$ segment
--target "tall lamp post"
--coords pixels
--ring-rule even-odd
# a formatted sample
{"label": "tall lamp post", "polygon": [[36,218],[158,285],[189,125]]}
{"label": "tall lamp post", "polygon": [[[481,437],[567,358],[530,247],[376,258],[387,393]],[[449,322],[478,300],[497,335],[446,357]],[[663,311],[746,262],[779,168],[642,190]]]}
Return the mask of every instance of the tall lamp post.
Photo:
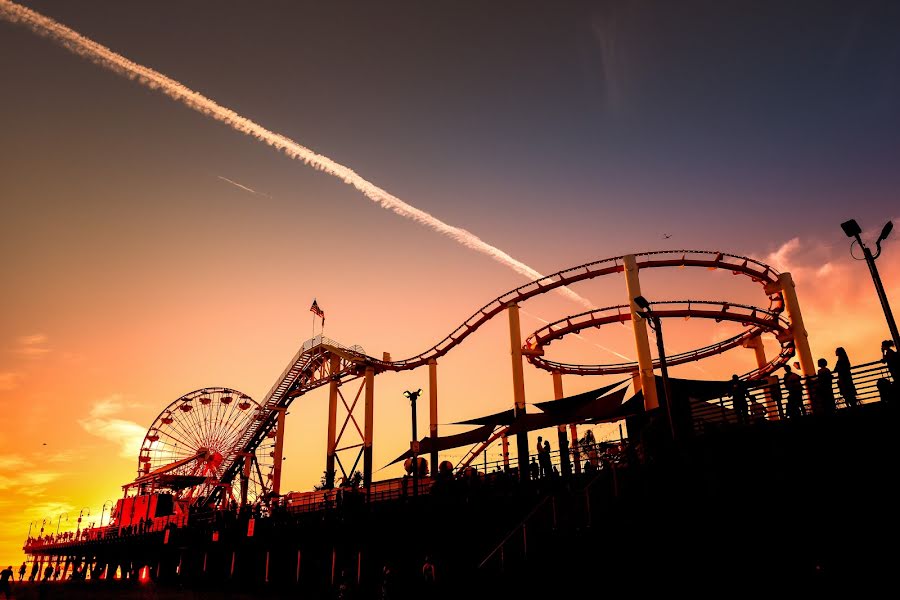
{"label": "tall lamp post", "polygon": [[68,523],[69,514],[66,512],[59,514],[58,520],[56,534],[57,536],[59,533],[59,531],[61,520],[64,514]]}
{"label": "tall lamp post", "polygon": [[103,505],[102,507],[100,523],[100,527],[103,527],[103,517],[106,510],[106,505],[109,504],[110,506],[110,513],[112,508],[112,504],[113,504],[111,500],[107,500]]}
{"label": "tall lamp post", "polygon": [[417,435],[417,424],[416,401],[423,390],[419,389],[415,391],[405,391],[404,396],[410,400],[411,404],[412,428],[412,440],[411,444],[412,456],[413,494],[415,498],[418,494],[418,457],[419,445]]}
{"label": "tall lamp post", "polygon": [[868,266],[880,301],[882,306],[895,347],[900,348],[900,334],[892,313],[875,261],[882,254],[881,242],[887,239],[893,228],[893,224],[890,220],[885,224],[876,242],[876,252],[874,256],[867,246],[861,241],[861,227],[852,219],[841,224],[844,233],[850,238],[854,238],[861,248]]}
{"label": "tall lamp post", "polygon": [[666,414],[672,439],[676,439],[675,425],[672,416],[671,402],[672,397],[668,375],[661,318],[653,312],[650,302],[644,296],[638,296],[634,298],[635,305],[644,310],[637,312],[642,318],[647,320],[650,326],[654,331],[656,335],[657,347],[659,357],[661,374],[663,385],[664,396],[663,400],[666,408]]}
{"label": "tall lamp post", "polygon": [[80,510],[77,522],[76,535],[77,536],[80,531],[80,525],[82,521],[82,517],[84,513],[85,510],[87,510],[87,516],[90,516],[90,511],[89,507],[84,507]]}

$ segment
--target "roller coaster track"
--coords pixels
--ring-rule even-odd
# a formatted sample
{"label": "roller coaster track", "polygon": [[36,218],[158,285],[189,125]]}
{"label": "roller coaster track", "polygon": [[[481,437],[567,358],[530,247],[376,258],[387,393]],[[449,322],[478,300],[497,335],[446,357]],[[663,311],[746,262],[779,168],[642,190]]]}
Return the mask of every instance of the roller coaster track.
{"label": "roller coaster track", "polygon": [[[781,345],[780,353],[765,365],[744,375],[743,379],[758,379],[774,371],[787,362],[794,354],[794,344],[788,321],[778,313],[752,306],[721,301],[681,300],[651,303],[656,316],[666,318],[673,317],[711,319],[719,322],[726,321],[739,323],[749,328],[737,335],[702,348],[667,356],[668,365],[673,366],[698,360],[721,353],[737,346],[765,332],[773,333]],[[608,375],[630,373],[639,368],[636,362],[597,365],[577,365],[552,361],[544,358],[544,347],[568,334],[576,334],[587,328],[597,328],[609,323],[624,323],[631,320],[629,305],[618,305],[593,310],[570,316],[545,326],[527,338],[522,352],[533,366],[549,371],[557,371],[563,374],[590,375]],[[659,367],[658,358],[653,364]]]}
{"label": "roller coaster track", "polygon": [[[560,271],[520,286],[497,297],[479,309],[448,335],[432,347],[410,358],[394,361],[379,359],[366,355],[360,347],[347,347],[325,338],[314,338],[303,345],[263,399],[259,413],[253,423],[241,436],[234,452],[226,458],[222,482],[229,484],[240,471],[242,456],[253,453],[276,423],[278,410],[287,408],[294,399],[333,380],[358,378],[367,367],[373,367],[376,373],[413,370],[445,355],[478,329],[509,306],[572,284],[624,271],[624,255],[588,263]],[[673,250],[634,254],[639,269],[674,267],[682,268],[689,267],[731,271],[734,275],[743,275],[764,287],[777,282],[778,272],[768,265],[750,258],[725,253],[693,250]],[[769,315],[777,315],[785,309],[781,292],[767,294],[770,306],[763,311]],[[331,369],[331,356],[340,357],[338,369]]]}

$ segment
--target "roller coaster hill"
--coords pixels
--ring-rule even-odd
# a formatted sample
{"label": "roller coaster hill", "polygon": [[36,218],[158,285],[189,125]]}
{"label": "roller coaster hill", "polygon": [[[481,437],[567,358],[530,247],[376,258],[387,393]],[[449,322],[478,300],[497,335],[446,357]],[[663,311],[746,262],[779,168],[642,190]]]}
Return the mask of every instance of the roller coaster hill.
{"label": "roller coaster hill", "polygon": [[[620,256],[577,266],[520,286],[490,301],[435,346],[408,359],[377,358],[319,335],[302,345],[261,401],[231,388],[211,387],[189,393],[169,404],[149,427],[138,456],[136,479],[125,484],[107,525],[27,539],[24,549],[42,573],[46,563],[93,594],[111,586],[145,585],[237,590],[281,596],[327,597],[339,586],[356,588],[361,597],[373,597],[386,584],[397,594],[414,592],[426,554],[434,559],[441,589],[486,596],[504,592],[579,591],[598,584],[636,591],[664,583],[698,589],[713,582],[827,582],[851,577],[856,581],[889,572],[873,534],[896,525],[897,493],[884,475],[895,470],[896,357],[853,367],[834,381],[817,377],[792,277],[756,260],[719,252],[671,251]],[[439,435],[437,361],[490,320],[505,313],[509,323],[513,388],[510,410],[470,419],[467,433]],[[381,373],[421,368],[428,371],[429,432],[398,456],[409,476],[373,482],[374,378]],[[329,399],[324,480],[320,490],[284,493],[281,489],[282,448],[288,408],[294,401],[325,385]],[[765,301],[756,306],[709,300],[679,299],[648,303],[641,296],[640,273],[648,269],[728,270],[759,285]],[[628,302],[567,316],[521,339],[519,303],[582,281],[624,274]],[[563,337],[611,323],[631,324],[638,360],[632,363],[586,365],[552,361],[544,348]],[[740,333],[712,345],[661,359],[651,357],[648,324],[661,344],[661,320],[677,317],[740,323]],[[707,358],[734,348],[752,349],[757,365],[736,383],[668,378],[667,367]],[[523,373],[525,362],[551,375],[555,397],[527,412]],[[563,375],[623,375],[623,381],[566,398]],[[529,432],[557,429],[556,451],[536,457],[530,453]],[[619,441],[596,443],[585,425],[624,422]],[[802,371],[794,381],[773,374],[796,357]],[[485,449],[501,443],[503,460],[487,464]],[[440,460],[442,451],[468,449],[456,464]],[[766,357],[762,336],[776,339],[779,353]],[[512,439],[516,445],[515,462],[509,459]]]}

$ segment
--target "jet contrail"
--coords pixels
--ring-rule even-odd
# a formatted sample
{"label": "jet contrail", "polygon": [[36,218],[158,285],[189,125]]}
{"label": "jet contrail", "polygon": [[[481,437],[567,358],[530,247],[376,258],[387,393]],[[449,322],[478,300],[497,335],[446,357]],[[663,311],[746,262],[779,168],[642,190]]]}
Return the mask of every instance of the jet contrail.
{"label": "jet contrail", "polygon": [[[192,109],[227,125],[238,131],[253,137],[314,168],[340,179],[383,207],[429,228],[456,241],[466,247],[485,254],[531,280],[543,277],[541,273],[464,229],[447,224],[428,213],[410,205],[365,179],[349,168],[313,151],[282,135],[273,132],[150,68],[137,64],[104,46],[83,36],[48,17],[8,0],[0,0],[0,17],[12,23],[22,24],[38,34],[51,39],[73,53],[151,89],[157,90]],[[592,302],[563,286],[557,291],[587,308],[593,307]]]}
{"label": "jet contrail", "polygon": [[272,198],[269,195],[255,190],[223,176],[217,174],[217,178],[230,184],[238,188],[248,192],[252,194]]}

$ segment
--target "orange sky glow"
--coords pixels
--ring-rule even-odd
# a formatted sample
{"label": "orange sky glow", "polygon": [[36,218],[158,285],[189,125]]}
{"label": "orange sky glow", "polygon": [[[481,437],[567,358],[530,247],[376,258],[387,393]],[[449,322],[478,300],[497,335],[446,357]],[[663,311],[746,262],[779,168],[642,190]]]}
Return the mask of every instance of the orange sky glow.
{"label": "orange sky glow", "polygon": [[[431,347],[487,302],[528,279],[482,253],[362,198],[358,191],[154,93],[70,54],[21,28],[0,21],[0,75],[10,108],[0,111],[6,139],[0,146],[0,242],[3,291],[0,325],[0,565],[18,565],[28,530],[75,530],[79,510],[90,513],[81,524],[99,523],[103,503],[121,497],[121,486],[135,477],[140,443],[157,414],[181,395],[203,387],[231,387],[260,400],[314,328],[309,306],[315,297],[326,314],[325,335],[347,345],[360,344],[370,356],[402,359]],[[240,107],[266,126],[314,146],[436,218],[465,229],[544,274],[602,258],[660,249],[693,248],[749,256],[793,274],[815,358],[834,360],[834,348],[843,345],[853,363],[875,361],[889,333],[865,263],[853,260],[839,223],[858,216],[869,242],[888,218],[900,225],[893,180],[874,180],[863,168],[823,191],[808,181],[832,171],[824,161],[802,174],[802,163],[708,177],[706,163],[724,154],[711,149],[684,172],[668,163],[680,150],[597,183],[600,160],[539,119],[543,106],[516,122],[514,132],[545,145],[537,157],[516,154],[524,143],[478,139],[479,123],[467,124],[472,139],[451,144],[453,125],[427,130],[437,110],[440,89],[406,115],[388,100],[328,113],[333,97],[305,89],[231,88],[271,61],[283,74],[316,67],[280,56],[260,56],[223,76],[217,50],[197,49],[196,64],[181,64],[174,32],[172,54],[153,54],[161,33],[136,21],[105,30],[67,14],[68,24],[178,79],[190,82],[224,105]],[[512,407],[508,322],[501,314],[438,362],[441,434],[464,431],[451,423]],[[287,418],[283,490],[310,490],[325,469],[327,389],[323,387],[294,401]],[[768,306],[761,287],[726,270],[671,269],[641,273],[644,297],[654,300],[720,300]],[[410,435],[408,389],[427,388],[428,370],[379,375],[375,380],[374,464],[379,469],[407,449]],[[608,325],[553,344],[548,357],[594,365],[636,355],[630,325]],[[738,325],[695,320],[665,322],[667,353],[683,352],[735,335]],[[735,349],[721,356],[672,368],[674,377],[721,380],[756,367],[752,350]],[[547,294],[522,304],[522,338],[548,322],[586,309],[570,296]],[[575,284],[571,289],[597,307],[627,302],[623,275]],[[900,311],[900,245],[892,237],[878,263],[889,296]],[[526,400],[531,403],[553,399],[551,374],[525,365]],[[624,378],[563,376],[565,394],[581,393]],[[637,101],[641,88],[617,83],[617,102]],[[822,206],[815,219],[792,203],[814,197]],[[597,439],[618,438],[617,426],[593,426]],[[627,109],[604,105],[603,112],[630,123]],[[428,406],[419,406],[419,433],[428,431]],[[378,471],[375,479],[399,476],[397,465]],[[488,450],[488,461],[500,459],[498,444]],[[628,73],[639,79],[638,56]],[[420,126],[396,124],[420,116]],[[498,99],[497,116],[511,114]],[[778,343],[765,340],[770,357]],[[299,110],[304,100],[319,110]]]}

